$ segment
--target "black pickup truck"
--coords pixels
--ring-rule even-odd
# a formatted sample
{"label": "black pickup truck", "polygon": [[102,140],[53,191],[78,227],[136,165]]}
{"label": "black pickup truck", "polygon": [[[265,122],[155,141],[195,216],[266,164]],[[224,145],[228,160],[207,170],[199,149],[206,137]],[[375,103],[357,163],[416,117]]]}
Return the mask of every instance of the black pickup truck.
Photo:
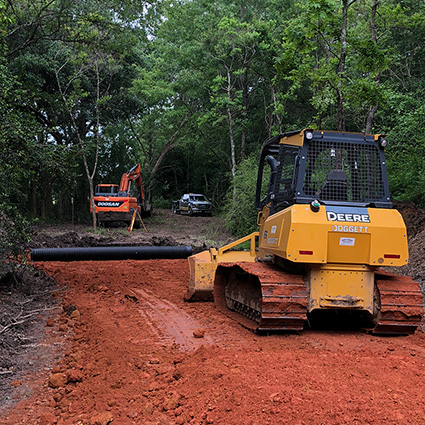
{"label": "black pickup truck", "polygon": [[191,216],[196,215],[203,215],[212,216],[212,205],[210,201],[202,194],[196,194],[190,193],[188,194],[184,194],[179,200],[173,201],[172,205],[172,209],[175,214],[187,213]]}

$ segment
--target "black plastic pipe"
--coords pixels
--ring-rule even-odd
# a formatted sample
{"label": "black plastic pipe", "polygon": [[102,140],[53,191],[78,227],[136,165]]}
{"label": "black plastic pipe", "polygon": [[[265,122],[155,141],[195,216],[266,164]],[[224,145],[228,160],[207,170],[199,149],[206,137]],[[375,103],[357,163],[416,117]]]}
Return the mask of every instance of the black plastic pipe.
{"label": "black plastic pipe", "polygon": [[181,259],[189,257],[192,253],[192,246],[139,246],[137,247],[131,246],[129,247],[95,247],[73,248],[50,248],[34,249],[30,251],[30,257],[32,261],[100,261],[123,260],[132,259],[136,260],[147,259]]}

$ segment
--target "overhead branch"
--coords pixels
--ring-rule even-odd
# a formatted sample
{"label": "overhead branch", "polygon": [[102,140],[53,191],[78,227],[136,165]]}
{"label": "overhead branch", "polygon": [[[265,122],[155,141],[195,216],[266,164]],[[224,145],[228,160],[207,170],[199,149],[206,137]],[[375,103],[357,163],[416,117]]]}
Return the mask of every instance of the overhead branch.
{"label": "overhead branch", "polygon": [[180,124],[176,130],[167,142],[163,150],[159,156],[150,174],[150,179],[153,179],[167,153],[174,149],[175,145],[175,141],[177,136],[180,131],[184,126],[192,114],[188,114],[180,123]]}
{"label": "overhead branch", "polygon": [[130,129],[133,135],[136,139],[145,157],[148,157],[148,153],[145,147],[142,139],[139,135],[135,129],[132,121],[130,116],[127,114],[126,118],[130,126]]}

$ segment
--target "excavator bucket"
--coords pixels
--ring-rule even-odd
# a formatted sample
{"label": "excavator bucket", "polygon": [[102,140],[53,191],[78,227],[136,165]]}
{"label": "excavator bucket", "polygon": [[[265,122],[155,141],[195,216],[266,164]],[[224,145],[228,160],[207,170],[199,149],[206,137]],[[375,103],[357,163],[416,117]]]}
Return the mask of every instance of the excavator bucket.
{"label": "excavator bucket", "polygon": [[[190,274],[189,287],[184,297],[185,301],[200,301],[213,300],[213,291],[215,275],[217,267],[220,263],[255,262],[256,254],[256,244],[259,233],[255,232],[247,236],[222,247],[218,249],[212,248],[189,257],[189,264]],[[250,242],[250,249],[242,251],[232,250],[234,247],[238,246],[248,241]]]}

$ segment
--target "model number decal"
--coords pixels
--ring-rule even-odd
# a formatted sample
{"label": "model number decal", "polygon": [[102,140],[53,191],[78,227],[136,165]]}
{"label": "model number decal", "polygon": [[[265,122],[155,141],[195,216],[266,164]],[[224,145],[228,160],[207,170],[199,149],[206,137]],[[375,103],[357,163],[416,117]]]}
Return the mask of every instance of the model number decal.
{"label": "model number decal", "polygon": [[342,246],[354,246],[355,244],[355,238],[353,238],[341,237],[340,240],[339,245]]}
{"label": "model number decal", "polygon": [[366,226],[362,226],[344,225],[332,225],[332,231],[335,232],[357,233],[367,233],[368,227]]}

